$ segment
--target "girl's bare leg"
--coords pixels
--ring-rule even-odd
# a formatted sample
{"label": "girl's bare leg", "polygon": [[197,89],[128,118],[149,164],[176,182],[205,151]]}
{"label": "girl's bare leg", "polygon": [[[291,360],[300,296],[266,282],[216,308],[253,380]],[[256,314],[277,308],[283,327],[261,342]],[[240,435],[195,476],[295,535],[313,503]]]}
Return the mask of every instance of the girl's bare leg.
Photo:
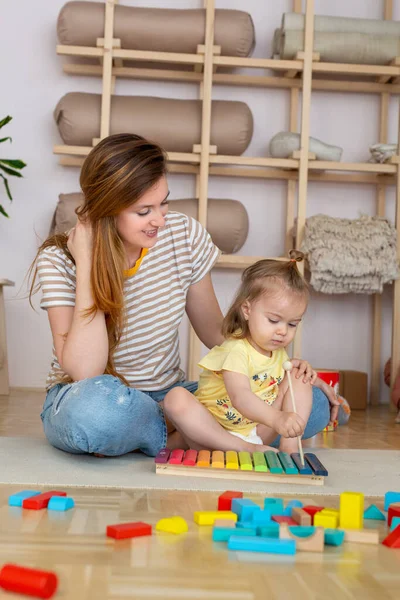
{"label": "girl's bare leg", "polygon": [[[257,451],[276,450],[268,446],[258,445],[252,444],[232,435],[219,424],[208,410],[189,392],[185,388],[177,387],[167,393],[162,404],[165,414],[182,436],[190,448],[198,449],[246,451],[251,452]],[[175,448],[175,438],[170,441]]]}

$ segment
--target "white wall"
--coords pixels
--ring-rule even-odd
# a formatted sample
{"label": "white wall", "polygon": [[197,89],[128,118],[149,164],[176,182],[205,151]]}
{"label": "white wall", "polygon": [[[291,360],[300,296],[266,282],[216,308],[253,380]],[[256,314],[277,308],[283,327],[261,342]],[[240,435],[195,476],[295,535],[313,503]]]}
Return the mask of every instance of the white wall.
{"label": "white wall", "polygon": [[[58,100],[69,91],[101,92],[101,80],[63,75],[61,58],[56,55],[56,19],[65,0],[39,0],[32,6],[31,0],[3,3],[0,36],[2,63],[2,91],[0,95],[0,118],[10,113],[14,120],[2,133],[13,136],[13,145],[2,144],[0,148],[2,156],[23,159],[27,164],[23,179],[10,181],[14,200],[11,205],[0,186],[0,197],[11,215],[9,220],[0,217],[0,277],[16,281],[16,288],[5,288],[10,377],[12,386],[43,387],[51,354],[51,338],[45,312],[31,310],[26,297],[26,286],[21,286],[39,242],[46,237],[59,192],[78,191],[78,169],[61,167],[52,151],[53,145],[61,142],[52,114]],[[303,355],[313,364],[323,367],[370,371],[372,298],[365,296],[327,296],[314,293],[304,326]],[[378,130],[379,98],[371,95],[315,92],[312,99],[311,135],[344,147],[343,161],[362,161],[368,159],[368,146],[377,141]],[[237,198],[246,206],[250,219],[250,233],[241,254],[274,256],[282,253],[285,225],[285,182],[211,178],[209,196]],[[283,90],[216,87],[213,94],[214,99],[237,99],[247,102],[253,113],[255,125],[254,137],[245,155],[266,155],[270,137],[288,126],[289,94]],[[356,218],[363,212],[373,214],[375,202],[374,186],[310,183],[309,187],[308,214],[324,213],[339,217]],[[279,26],[282,12],[292,10],[292,0],[216,0],[216,8],[234,8],[249,11],[255,23],[257,42],[254,57],[270,56],[273,31]],[[197,98],[197,86],[174,83],[127,81],[117,81],[116,94],[138,94],[182,98]],[[316,13],[380,19],[383,14],[383,1],[369,0],[316,0]],[[212,275],[223,311],[227,308],[240,276],[239,272],[218,270]],[[123,0],[123,4],[180,8],[200,8],[202,0]],[[194,180],[188,176],[170,175],[171,198],[187,197],[194,194]],[[382,365],[390,353],[391,289],[384,293],[384,320]],[[397,100],[390,107],[390,142],[395,140],[397,129]],[[182,326],[182,359],[186,366],[187,328]],[[394,189],[388,193],[388,216],[393,219]],[[400,19],[400,1],[394,0],[395,19]],[[387,391],[383,390],[382,398],[387,401]]]}

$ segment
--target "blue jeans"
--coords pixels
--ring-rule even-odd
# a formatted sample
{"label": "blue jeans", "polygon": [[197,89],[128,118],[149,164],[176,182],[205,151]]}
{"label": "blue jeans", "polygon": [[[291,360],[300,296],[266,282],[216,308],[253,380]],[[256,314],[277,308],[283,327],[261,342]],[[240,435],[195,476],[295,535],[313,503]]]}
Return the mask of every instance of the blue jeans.
{"label": "blue jeans", "polygon": [[[77,454],[96,453],[108,456],[118,456],[138,449],[150,456],[155,456],[160,449],[166,446],[167,430],[164,415],[158,404],[170,389],[179,386],[184,387],[192,393],[197,389],[197,382],[178,382],[165,390],[145,392],[125,386],[119,379],[110,375],[103,375],[68,384],[57,384],[48,391],[41,415],[45,434],[50,444],[66,452]],[[313,387],[313,407],[303,437],[308,438],[313,436],[324,428],[329,422],[330,409],[328,400],[321,390]]]}

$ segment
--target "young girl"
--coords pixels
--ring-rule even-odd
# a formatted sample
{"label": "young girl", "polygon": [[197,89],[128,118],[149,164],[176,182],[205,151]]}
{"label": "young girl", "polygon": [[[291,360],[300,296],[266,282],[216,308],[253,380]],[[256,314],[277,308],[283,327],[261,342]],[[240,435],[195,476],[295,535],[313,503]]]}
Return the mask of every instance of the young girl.
{"label": "young girl", "polygon": [[[302,436],[312,408],[312,385],[318,376],[306,361],[293,360],[292,380],[297,412],[293,412],[287,377],[282,365],[288,358],[285,348],[290,344],[307,307],[309,294],[307,285],[297,268],[296,262],[303,259],[302,253],[292,251],[290,261],[261,260],[246,269],[243,273],[241,286],[223,322],[222,332],[226,340],[219,346],[215,346],[199,363],[203,370],[195,395],[225,430],[248,443],[261,445],[260,449],[264,449],[280,434],[279,449],[289,453],[298,451],[297,436]],[[204,420],[192,419],[189,413],[182,413],[179,408],[184,390],[173,389],[167,394],[164,401],[164,410],[191,447],[211,447],[209,434]],[[228,449],[222,445],[220,449]]]}

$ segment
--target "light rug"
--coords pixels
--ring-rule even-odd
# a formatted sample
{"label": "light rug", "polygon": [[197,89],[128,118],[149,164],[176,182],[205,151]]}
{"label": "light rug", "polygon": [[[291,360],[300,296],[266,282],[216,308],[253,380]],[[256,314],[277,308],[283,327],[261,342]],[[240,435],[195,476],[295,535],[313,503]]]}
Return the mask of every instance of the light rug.
{"label": "light rug", "polygon": [[184,476],[156,475],[153,459],[134,453],[115,458],[106,458],[102,459],[87,455],[71,455],[51,447],[45,440],[29,438],[0,438],[0,484],[19,484],[23,488],[30,488],[36,485],[43,485],[62,488],[70,486],[108,488],[139,489],[158,489],[208,491],[223,491],[227,489],[237,489],[247,492],[301,494],[336,495],[344,491],[357,491],[369,496],[383,496],[387,490],[400,490],[400,451],[376,450],[350,450],[310,449],[306,450],[316,454],[330,473],[324,486],[314,486],[261,482],[243,481],[232,479],[232,481]]}

